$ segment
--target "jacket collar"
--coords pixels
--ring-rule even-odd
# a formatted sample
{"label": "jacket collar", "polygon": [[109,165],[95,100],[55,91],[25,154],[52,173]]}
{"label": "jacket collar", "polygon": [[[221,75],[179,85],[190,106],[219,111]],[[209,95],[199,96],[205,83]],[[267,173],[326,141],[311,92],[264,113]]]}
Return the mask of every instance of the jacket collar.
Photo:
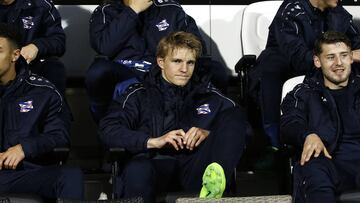
{"label": "jacket collar", "polygon": [[[313,75],[308,78],[307,79],[306,77],[304,82],[308,84],[310,87],[315,89],[316,90],[321,90],[326,89],[324,82],[322,71],[319,69],[317,69],[313,74]],[[354,92],[356,93],[360,91],[360,74],[358,70],[352,67],[351,73],[349,79],[348,86],[351,85],[353,89],[354,87]]]}
{"label": "jacket collar", "polygon": [[16,63],[16,76],[14,80],[12,81],[10,81],[10,83],[6,89],[4,96],[11,93],[17,89],[22,83],[25,80],[29,77],[30,73],[28,66],[24,58],[22,57],[20,57]]}

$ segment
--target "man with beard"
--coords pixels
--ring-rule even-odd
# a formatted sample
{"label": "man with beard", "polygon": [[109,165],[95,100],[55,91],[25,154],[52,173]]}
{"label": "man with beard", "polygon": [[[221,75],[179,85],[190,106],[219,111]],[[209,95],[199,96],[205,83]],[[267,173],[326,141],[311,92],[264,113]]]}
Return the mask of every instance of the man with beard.
{"label": "man with beard", "polygon": [[[324,32],[329,31],[335,31],[343,33],[351,40],[354,51],[353,58],[355,62],[360,62],[360,33],[358,29],[354,24],[352,17],[338,2],[338,0],[285,0],[280,7],[269,28],[269,33],[265,50],[259,55],[254,71],[250,73],[250,78],[251,94],[258,97],[262,112],[263,128],[269,142],[268,152],[275,152],[280,148],[279,128],[281,93],[283,83],[288,79],[295,76],[308,74],[314,71],[312,58],[313,54],[314,41]],[[258,168],[266,168],[272,165],[268,162],[264,161],[263,163],[259,162]],[[272,160],[270,156],[268,160]]]}
{"label": "man with beard", "polygon": [[314,51],[314,64],[317,70],[311,78],[307,78],[303,83],[295,87],[293,91],[287,94],[282,105],[281,130],[285,143],[293,145],[298,150],[299,162],[295,164],[294,173],[294,198],[300,202],[335,202],[337,195],[345,191],[360,188],[360,82],[360,78],[355,69],[352,70],[353,57],[350,40],[344,34],[336,32],[326,32],[316,41]]}

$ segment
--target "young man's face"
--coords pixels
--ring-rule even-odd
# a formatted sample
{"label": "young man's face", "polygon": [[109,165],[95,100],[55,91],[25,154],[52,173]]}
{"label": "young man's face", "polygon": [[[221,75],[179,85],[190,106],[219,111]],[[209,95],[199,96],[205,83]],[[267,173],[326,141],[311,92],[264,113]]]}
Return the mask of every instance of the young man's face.
{"label": "young man's face", "polygon": [[166,81],[172,84],[179,86],[184,86],[188,83],[192,76],[194,70],[196,58],[195,57],[195,51],[187,48],[175,48],[174,50],[169,52],[166,56],[165,58],[157,58],[157,62],[160,68],[161,68],[162,76]]}
{"label": "young man's face", "polygon": [[339,89],[346,86],[351,72],[351,65],[353,61],[351,49],[346,44],[342,42],[330,44],[322,44],[322,53],[318,56],[314,56],[314,63],[317,68],[321,68],[324,77],[324,81],[325,85],[331,89]]}
{"label": "young man's face", "polygon": [[8,39],[1,37],[0,38],[0,82],[5,81],[2,79],[8,79],[9,75],[9,74],[13,74],[15,71],[15,63],[18,58],[20,55],[20,50],[13,47]]}

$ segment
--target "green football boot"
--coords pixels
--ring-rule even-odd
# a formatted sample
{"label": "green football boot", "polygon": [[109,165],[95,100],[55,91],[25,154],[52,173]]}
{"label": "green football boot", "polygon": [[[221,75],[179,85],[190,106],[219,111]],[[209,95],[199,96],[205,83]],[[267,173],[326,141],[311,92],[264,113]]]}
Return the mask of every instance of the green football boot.
{"label": "green football boot", "polygon": [[202,180],[202,189],[201,189],[199,197],[202,198],[221,198],[225,189],[226,184],[226,180],[224,172],[222,166],[215,162],[207,166],[203,175]]}

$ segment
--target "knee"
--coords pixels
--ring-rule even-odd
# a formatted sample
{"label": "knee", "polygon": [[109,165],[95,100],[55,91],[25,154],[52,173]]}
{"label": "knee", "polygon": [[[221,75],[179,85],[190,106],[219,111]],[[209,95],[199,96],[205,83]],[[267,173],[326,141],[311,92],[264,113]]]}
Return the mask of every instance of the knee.
{"label": "knee", "polygon": [[319,157],[317,158],[313,158],[300,169],[303,176],[303,180],[302,183],[304,186],[306,191],[307,190],[315,190],[327,188],[334,188],[337,183],[337,175],[336,170],[331,160],[327,158],[323,157]]}
{"label": "knee", "polygon": [[151,187],[155,182],[155,170],[152,165],[150,161],[151,160],[146,160],[140,159],[142,160],[133,160],[128,163],[125,167],[122,173],[122,178],[124,185],[134,191],[140,191],[148,187]]}
{"label": "knee", "polygon": [[108,77],[112,75],[112,62],[104,59],[95,59],[93,63],[90,66],[86,74],[86,79],[85,77],[86,83],[87,84],[91,84],[95,86],[100,84],[103,82],[101,81],[106,81]]}
{"label": "knee", "polygon": [[145,180],[149,180],[154,174],[154,169],[150,161],[151,160],[143,159],[134,159],[136,160],[131,160],[125,167],[122,176],[126,178],[127,179],[132,179],[141,180],[141,179]]}
{"label": "knee", "polygon": [[71,168],[64,167],[60,168],[60,174],[57,181],[56,188],[57,197],[72,199],[83,199],[84,193],[84,188],[83,175],[82,171],[78,168]]}
{"label": "knee", "polygon": [[245,145],[245,141],[252,135],[252,130],[250,126],[247,121],[246,116],[242,109],[237,107],[233,107],[235,108],[230,108],[224,111],[220,114],[216,120],[217,121],[212,130],[214,130],[224,141],[226,140],[230,143],[236,143],[236,145],[241,146]]}
{"label": "knee", "polygon": [[235,108],[230,108],[222,112],[218,117],[217,121],[220,122],[220,125],[225,125],[226,128],[231,129],[232,129],[238,133],[245,132],[246,132],[247,125],[247,121],[246,116],[244,112],[241,108],[237,107],[233,107]]}
{"label": "knee", "polygon": [[65,167],[60,169],[61,172],[60,181],[62,184],[67,185],[80,186],[82,187],[83,183],[83,172],[78,168],[67,168]]}

